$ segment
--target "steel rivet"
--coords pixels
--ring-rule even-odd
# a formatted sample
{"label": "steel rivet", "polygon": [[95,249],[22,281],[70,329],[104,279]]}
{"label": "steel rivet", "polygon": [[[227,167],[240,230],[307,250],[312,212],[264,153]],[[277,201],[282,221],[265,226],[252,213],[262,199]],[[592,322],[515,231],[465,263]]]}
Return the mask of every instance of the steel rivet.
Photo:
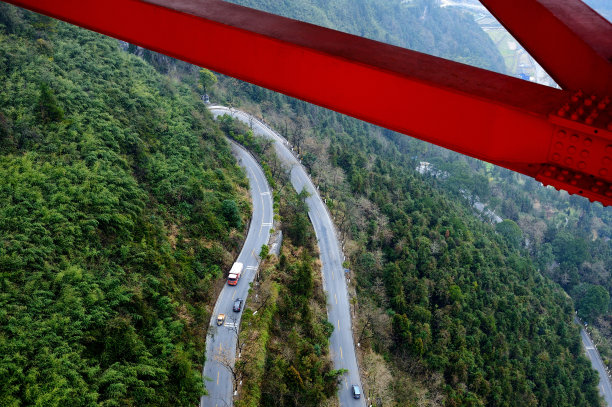
{"label": "steel rivet", "polygon": [[567,165],[571,165],[573,163],[573,159],[571,157],[567,157],[565,160],[565,162]]}
{"label": "steel rivet", "polygon": [[560,158],[560,154],[556,153],[554,154],[553,155],[553,160],[558,161]]}
{"label": "steel rivet", "polygon": [[592,144],[592,139],[588,138],[586,138],[585,140],[584,138],[583,145],[588,147],[589,146]]}
{"label": "steel rivet", "polygon": [[555,145],[556,148],[558,149],[562,149],[563,147],[563,143],[561,142],[557,142]]}
{"label": "steel rivet", "polygon": [[553,174],[549,171],[545,171],[544,175],[549,177],[550,176]]}
{"label": "steel rivet", "polygon": [[[603,186],[603,182],[601,181],[596,181],[596,185],[599,186]],[[603,171],[604,171],[606,170],[601,170],[600,173]]]}
{"label": "steel rivet", "polygon": [[576,150],[576,147],[574,146],[570,146],[567,148],[567,152],[570,154],[574,154]]}
{"label": "steel rivet", "polygon": [[577,181],[576,180],[572,180],[571,179],[570,184],[575,185],[577,185]]}
{"label": "steel rivet", "polygon": [[567,134],[565,130],[559,130],[557,133],[558,138],[565,138],[565,137]]}
{"label": "steel rivet", "polygon": [[571,137],[571,141],[573,142],[577,142],[580,138],[577,134],[573,134]]}
{"label": "steel rivet", "polygon": [[587,150],[582,150],[581,153],[581,157],[586,158],[589,156],[589,151]]}
{"label": "steel rivet", "polygon": [[612,153],[612,145],[607,145],[607,146],[605,150],[606,153]]}
{"label": "steel rivet", "polygon": [[567,170],[562,170],[562,172],[561,170],[562,174],[567,175],[569,174],[569,171]]}
{"label": "steel rivet", "polygon": [[606,166],[610,165],[611,160],[610,159],[610,158],[606,156],[602,160],[602,164]]}
{"label": "steel rivet", "polygon": [[[599,175],[604,176],[606,176],[608,172],[608,170],[606,169],[602,169],[599,171]],[[597,184],[601,186],[602,185],[604,184],[600,181],[598,181]]]}
{"label": "steel rivet", "polygon": [[581,161],[580,163],[579,161],[578,168],[583,169],[586,167],[586,163],[583,161]]}

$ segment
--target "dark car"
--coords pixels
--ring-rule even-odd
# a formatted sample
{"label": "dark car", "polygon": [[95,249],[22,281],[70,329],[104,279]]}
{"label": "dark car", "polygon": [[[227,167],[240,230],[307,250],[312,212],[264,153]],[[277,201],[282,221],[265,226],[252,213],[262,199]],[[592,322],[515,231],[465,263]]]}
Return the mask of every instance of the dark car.
{"label": "dark car", "polygon": [[352,385],[352,392],[353,398],[358,399],[360,398],[361,394],[361,393],[360,389],[358,385]]}
{"label": "dark car", "polygon": [[239,298],[234,301],[233,310],[235,312],[240,312],[242,309],[243,304],[243,300]]}

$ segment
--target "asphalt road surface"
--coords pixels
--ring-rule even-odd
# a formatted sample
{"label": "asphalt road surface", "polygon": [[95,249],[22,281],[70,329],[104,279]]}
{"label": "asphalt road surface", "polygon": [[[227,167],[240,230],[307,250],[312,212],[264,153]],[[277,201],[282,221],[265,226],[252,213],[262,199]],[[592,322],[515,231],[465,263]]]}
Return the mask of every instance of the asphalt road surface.
{"label": "asphalt road surface", "polygon": [[309,215],[317,237],[322,265],[323,284],[327,297],[328,318],[335,328],[330,339],[330,349],[335,369],[347,369],[348,371],[342,378],[339,388],[339,401],[341,407],[365,406],[366,402],[364,396],[359,400],[352,398],[351,385],[355,384],[362,388],[357,364],[351,326],[351,320],[346,281],[342,265],[343,257],[331,218],[325,205],[313,185],[306,171],[296,158],[285,140],[265,125],[254,118],[243,112],[221,106],[208,106],[214,117],[225,114],[229,114],[252,127],[254,134],[272,139],[278,156],[291,170],[291,182],[298,193],[304,188],[312,195],[306,200],[309,208]]}
{"label": "asphalt road surface", "polygon": [[612,407],[612,387],[608,376],[598,351],[583,327],[579,320],[575,319],[575,322],[581,326],[580,333],[583,345],[584,345],[586,354],[592,364],[594,369],[598,371],[600,378],[600,382],[598,387],[601,395],[603,396],[606,403],[609,407]]}
{"label": "asphalt road surface", "polygon": [[[245,170],[248,177],[253,206],[253,213],[247,237],[241,252],[236,261],[243,263],[244,267],[241,277],[236,286],[225,285],[218,298],[211,319],[206,340],[206,360],[203,371],[208,395],[202,397],[200,401],[200,407],[227,407],[232,405],[233,385],[233,378],[226,365],[233,366],[236,352],[236,337],[242,312],[233,312],[233,304],[235,299],[240,298],[246,300],[249,288],[249,284],[254,278],[259,263],[258,256],[262,246],[268,242],[273,221],[273,208],[271,192],[262,170],[252,156],[245,150],[232,142],[232,149],[240,164]],[[216,321],[218,313],[223,313],[227,316],[224,325],[217,326]]]}

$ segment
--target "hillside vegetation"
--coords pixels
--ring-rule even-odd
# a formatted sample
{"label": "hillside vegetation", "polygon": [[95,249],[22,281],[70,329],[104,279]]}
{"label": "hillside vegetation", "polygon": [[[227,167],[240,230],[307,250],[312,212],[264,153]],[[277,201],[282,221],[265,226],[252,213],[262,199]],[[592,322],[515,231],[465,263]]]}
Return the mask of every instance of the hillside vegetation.
{"label": "hillside vegetation", "polygon": [[246,191],[247,181],[231,155],[227,142],[196,95],[176,80],[161,75],[136,56],[120,51],[118,41],[0,3],[0,356],[0,406],[38,405],[43,406],[192,406],[203,392],[201,369],[204,358],[205,330],[211,314],[207,311],[214,285],[240,245],[249,208]]}
{"label": "hillside vegetation", "polygon": [[[583,354],[577,328],[572,322],[573,304],[561,288],[540,273],[509,232],[484,223],[456,198],[435,188],[414,171],[414,162],[372,126],[290,99],[282,108],[302,122],[302,133],[288,126],[288,138],[300,148],[303,159],[328,203],[343,237],[351,268],[357,277],[356,302],[358,317],[355,332],[364,352],[365,390],[384,404],[409,405],[574,406],[598,406],[597,376]],[[382,383],[377,380],[380,375],[392,379]],[[284,123],[282,119],[274,125],[282,130]],[[270,121],[276,117],[271,109],[267,116]]]}
{"label": "hillside vegetation", "polygon": [[[460,157],[402,136],[251,85],[225,78],[214,96],[263,117],[291,141],[325,197],[343,237],[352,272],[356,273],[355,300],[358,315],[355,334],[361,345],[365,392],[379,405],[598,406],[597,375],[583,355],[577,328],[573,323],[573,302],[531,259],[523,243],[522,231],[511,218],[495,227],[479,219],[464,191],[481,196],[492,193],[488,178],[463,165]],[[393,24],[380,25],[382,31],[376,34],[375,25],[359,17],[369,8],[361,2],[318,2],[292,4],[258,2],[261,9],[363,34],[367,31],[376,39],[402,36]],[[456,165],[446,183],[426,178],[414,171],[419,159],[430,153]],[[405,12],[419,18],[430,3],[414,1],[382,4],[399,8],[385,17],[391,19]],[[429,13],[436,28],[428,32],[423,23],[408,24],[413,30],[418,24],[424,31],[419,38],[437,38],[443,19],[433,19],[446,9]],[[442,53],[433,47],[444,46],[434,41],[419,50],[461,60],[467,55],[457,48]],[[460,39],[472,25],[446,27],[447,35]],[[484,52],[479,58],[493,62]],[[244,0],[239,3],[254,6],[254,2]],[[305,13],[310,8],[321,13]]]}

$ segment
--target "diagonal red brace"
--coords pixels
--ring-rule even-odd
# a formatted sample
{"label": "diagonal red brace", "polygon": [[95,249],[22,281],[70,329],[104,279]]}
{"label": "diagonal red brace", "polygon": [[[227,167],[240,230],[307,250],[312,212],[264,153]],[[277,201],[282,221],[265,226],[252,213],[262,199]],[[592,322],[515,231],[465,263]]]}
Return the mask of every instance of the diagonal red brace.
{"label": "diagonal red brace", "polygon": [[562,88],[572,90],[581,90],[589,94],[612,95],[612,24],[580,0],[479,0],[544,68]]}
{"label": "diagonal red brace", "polygon": [[[356,117],[531,176],[544,182],[610,205],[612,201],[612,176],[609,162],[612,157],[611,113],[609,101],[602,97],[586,100],[585,96],[542,86],[458,63],[217,0],[10,0],[9,2],[277,91]],[[592,116],[593,109],[598,111],[597,117]]]}

